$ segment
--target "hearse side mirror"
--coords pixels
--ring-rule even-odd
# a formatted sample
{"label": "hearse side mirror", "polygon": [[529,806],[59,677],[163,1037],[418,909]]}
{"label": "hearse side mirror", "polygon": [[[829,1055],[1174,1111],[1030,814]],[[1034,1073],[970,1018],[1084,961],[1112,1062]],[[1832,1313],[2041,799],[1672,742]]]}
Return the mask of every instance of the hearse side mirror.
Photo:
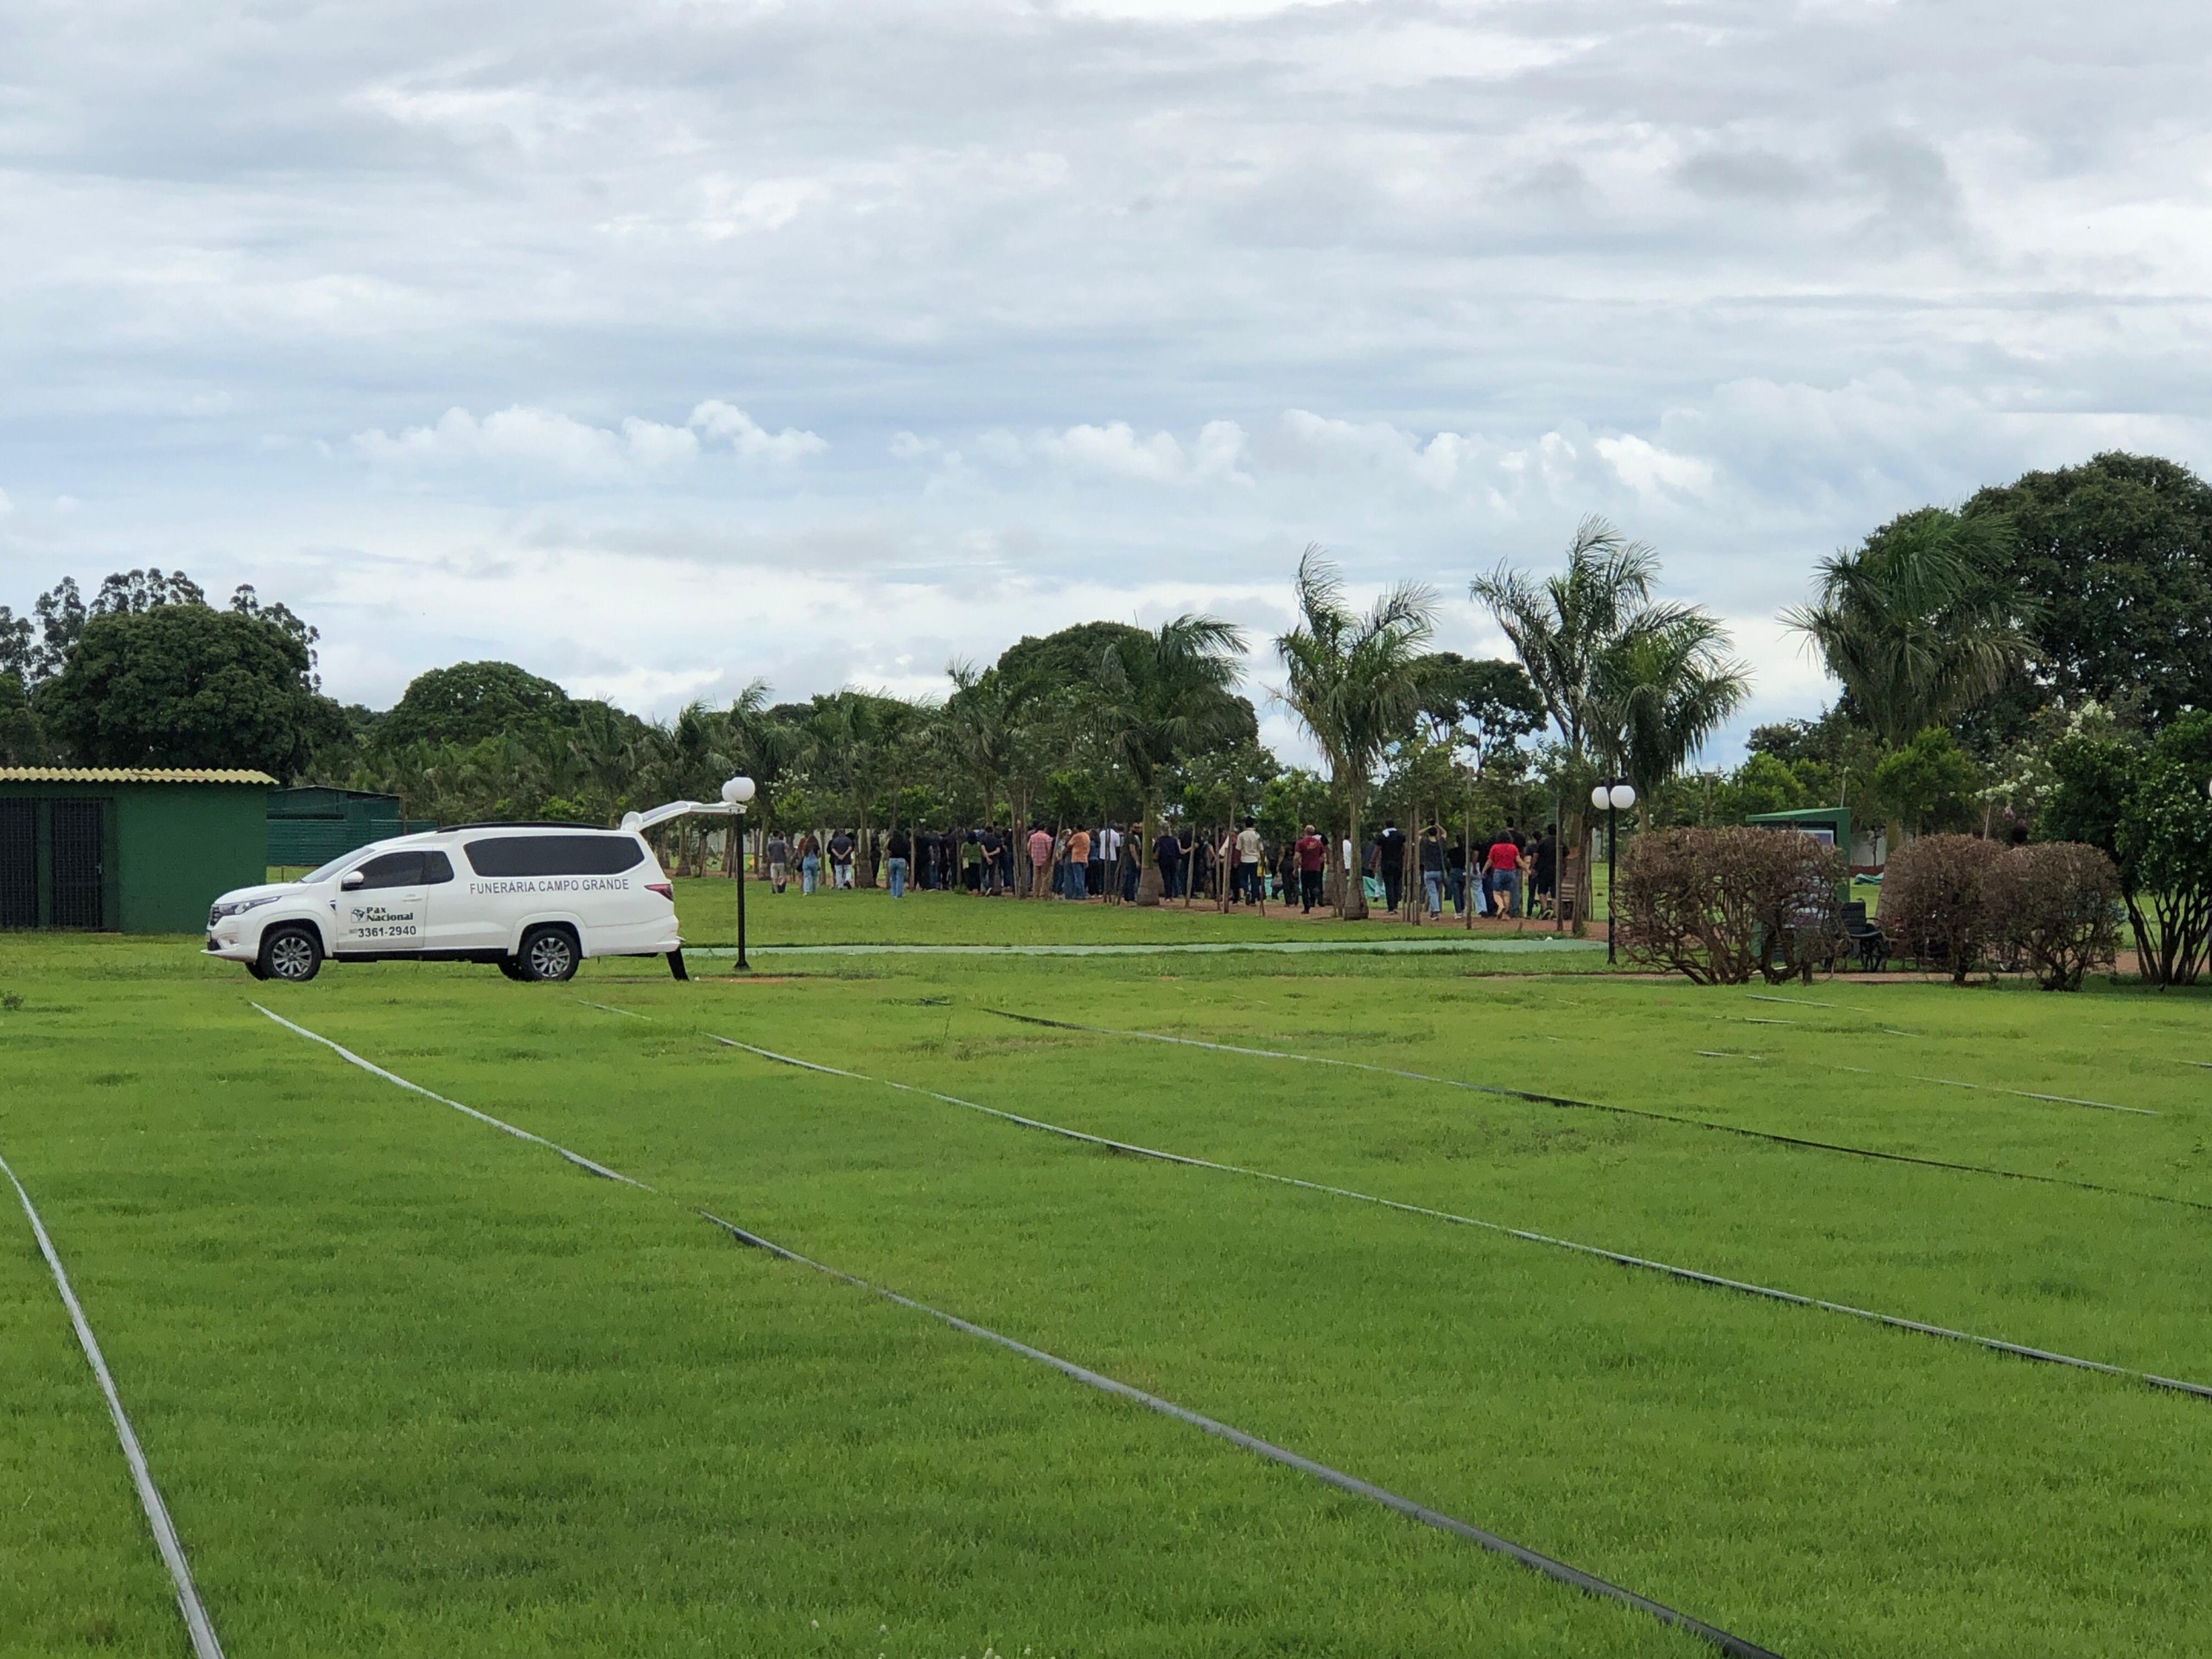
{"label": "hearse side mirror", "polygon": [[342,889],[353,889],[360,887],[364,883],[365,878],[363,871],[358,868],[348,872],[341,879],[340,884]]}

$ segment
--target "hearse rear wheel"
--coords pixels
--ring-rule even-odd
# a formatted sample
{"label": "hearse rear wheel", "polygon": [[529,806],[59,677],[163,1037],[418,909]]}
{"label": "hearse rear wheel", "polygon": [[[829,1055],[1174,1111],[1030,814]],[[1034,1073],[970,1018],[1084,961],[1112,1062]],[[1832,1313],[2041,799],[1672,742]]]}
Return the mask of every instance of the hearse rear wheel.
{"label": "hearse rear wheel", "polygon": [[565,927],[544,926],[533,929],[524,937],[519,960],[524,978],[538,982],[565,982],[574,976],[581,953],[575,938]]}

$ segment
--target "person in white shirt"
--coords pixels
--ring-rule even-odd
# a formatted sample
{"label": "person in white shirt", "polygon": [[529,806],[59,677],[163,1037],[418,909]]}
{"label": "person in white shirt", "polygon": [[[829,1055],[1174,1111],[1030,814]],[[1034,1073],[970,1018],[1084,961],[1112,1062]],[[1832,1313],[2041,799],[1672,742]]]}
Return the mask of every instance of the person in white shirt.
{"label": "person in white shirt", "polygon": [[1235,891],[1248,904],[1261,903],[1260,866],[1264,844],[1252,817],[1247,817],[1235,841]]}

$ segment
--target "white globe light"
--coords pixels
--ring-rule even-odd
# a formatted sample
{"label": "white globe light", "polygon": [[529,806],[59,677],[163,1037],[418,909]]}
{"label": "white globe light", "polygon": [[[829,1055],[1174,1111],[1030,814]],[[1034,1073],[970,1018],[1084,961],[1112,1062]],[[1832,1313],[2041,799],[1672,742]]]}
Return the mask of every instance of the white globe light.
{"label": "white globe light", "polygon": [[742,805],[754,799],[756,790],[754,781],[748,777],[739,776],[731,778],[721,785],[721,795],[724,803],[734,805]]}
{"label": "white globe light", "polygon": [[1612,785],[1610,790],[1610,804],[1616,810],[1625,810],[1633,807],[1637,799],[1637,793],[1632,786],[1624,783]]}
{"label": "white globe light", "polygon": [[1592,788],[1591,799],[1593,807],[1601,811],[1607,810],[1610,803],[1609,791],[1606,785],[1600,784]]}

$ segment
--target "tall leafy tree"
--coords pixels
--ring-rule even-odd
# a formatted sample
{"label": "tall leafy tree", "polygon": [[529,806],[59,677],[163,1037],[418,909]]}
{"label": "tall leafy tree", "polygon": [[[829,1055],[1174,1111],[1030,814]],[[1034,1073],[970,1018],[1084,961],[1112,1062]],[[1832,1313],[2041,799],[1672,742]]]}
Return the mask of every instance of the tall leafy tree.
{"label": "tall leafy tree", "polygon": [[571,725],[575,714],[568,693],[561,686],[508,663],[480,660],[428,671],[410,682],[397,703],[384,719],[379,734],[385,741],[469,744],[527,728]]}
{"label": "tall leafy tree", "polygon": [[43,764],[48,758],[43,727],[28,696],[21,673],[11,670],[0,671],[0,765],[20,766]]}
{"label": "tall leafy tree", "polygon": [[1493,757],[1541,728],[1546,708],[1522,666],[1515,662],[1494,659],[1469,659],[1452,652],[1439,652],[1428,657],[1423,673],[1419,709],[1435,739],[1471,752],[1478,772]]}
{"label": "tall leafy tree", "polygon": [[1251,721],[1251,710],[1231,690],[1245,649],[1242,632],[1224,620],[1185,613],[1153,631],[1133,630],[1103,645],[1095,672],[1096,728],[1110,755],[1134,786],[1140,806],[1143,869],[1138,890],[1139,905],[1157,905],[1162,890],[1159,872],[1147,856],[1156,831],[1162,771],[1184,757],[1235,741]]}
{"label": "tall leafy tree", "polygon": [[2113,452],[2073,467],[2026,474],[2011,484],[1978,491],[1961,511],[1969,520],[1997,519],[2010,526],[2010,536],[1972,549],[1985,580],[2011,594],[2030,617],[2037,692],[2077,705],[2085,700],[2138,705],[2154,728],[2190,709],[2212,708],[2212,486],[2171,460]]}
{"label": "tall leafy tree", "polygon": [[2024,672],[2031,651],[2021,598],[1993,582],[1986,572],[2012,545],[2010,522],[1994,512],[1968,517],[1941,508],[1923,508],[1901,516],[1872,532],[1860,548],[1822,561],[1816,600],[1784,611],[1783,620],[1817,648],[1829,672],[1842,683],[1849,707],[1892,750],[1929,726],[1948,726]]}
{"label": "tall leafy tree", "polygon": [[[1356,849],[1362,845],[1363,816],[1378,766],[1387,747],[1412,731],[1420,711],[1428,644],[1434,632],[1435,598],[1429,588],[1403,583],[1385,593],[1363,614],[1348,602],[1338,569],[1317,543],[1302,555],[1294,584],[1298,623],[1274,643],[1287,675],[1281,698],[1306,729],[1329,765],[1332,783],[1346,805],[1347,833]],[[1356,880],[1341,884],[1340,911],[1351,918],[1367,914],[1363,886]]]}
{"label": "tall leafy tree", "polygon": [[2212,800],[2206,796],[2206,779],[2212,777],[2212,711],[2193,711],[2170,725],[2145,747],[2116,733],[2075,732],[2052,744],[2049,759],[2056,780],[2036,827],[2042,838],[2082,842],[2102,849],[2116,861],[2143,977],[2158,985],[2193,984],[2204,970],[2212,938]]}
{"label": "tall leafy tree", "polygon": [[308,648],[286,629],[257,617],[191,603],[170,603],[137,612],[90,615],[71,648],[63,671],[41,688],[37,705],[48,730],[80,764],[259,769],[286,779],[299,773],[317,746],[343,730],[338,706],[316,692]]}

